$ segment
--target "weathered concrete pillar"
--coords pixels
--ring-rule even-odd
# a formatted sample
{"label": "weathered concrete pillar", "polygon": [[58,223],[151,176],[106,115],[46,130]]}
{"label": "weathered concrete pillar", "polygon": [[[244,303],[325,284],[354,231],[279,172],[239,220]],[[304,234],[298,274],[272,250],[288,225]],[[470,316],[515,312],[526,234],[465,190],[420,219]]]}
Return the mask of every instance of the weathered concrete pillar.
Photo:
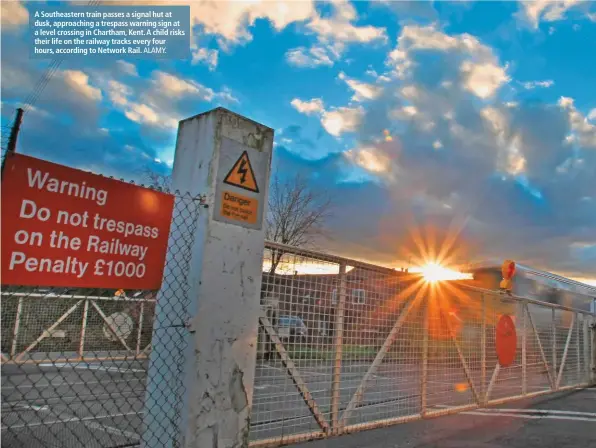
{"label": "weathered concrete pillar", "polygon": [[[192,231],[194,240],[187,275],[180,285],[167,284],[169,288],[186,286],[190,296],[189,321],[182,343],[187,343],[185,371],[178,373],[176,363],[166,351],[172,347],[163,344],[166,329],[154,330],[152,351],[148,374],[144,422],[146,427],[141,446],[156,448],[185,446],[189,448],[220,447],[248,447],[249,415],[253,393],[264,242],[263,220],[266,209],[273,141],[273,130],[222,108],[180,121],[173,171],[173,188],[194,195],[205,194],[207,207],[201,210],[197,224],[185,230],[185,223],[180,224],[179,232]],[[179,405],[181,416],[176,418],[175,412],[164,397],[176,394],[171,385],[175,376],[184,378],[185,401]],[[176,309],[177,295],[173,295],[156,308],[156,324],[160,322],[160,315]],[[180,437],[176,440],[161,436],[168,430],[177,429]]]}

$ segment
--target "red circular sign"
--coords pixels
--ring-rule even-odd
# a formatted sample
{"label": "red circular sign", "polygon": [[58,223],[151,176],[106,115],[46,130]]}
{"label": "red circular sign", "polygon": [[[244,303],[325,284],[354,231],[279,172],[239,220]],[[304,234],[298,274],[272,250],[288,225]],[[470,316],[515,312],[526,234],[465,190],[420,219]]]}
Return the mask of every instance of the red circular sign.
{"label": "red circular sign", "polygon": [[514,361],[516,356],[517,342],[517,336],[514,322],[509,315],[503,315],[499,320],[496,327],[496,351],[499,363],[503,367],[509,367]]}

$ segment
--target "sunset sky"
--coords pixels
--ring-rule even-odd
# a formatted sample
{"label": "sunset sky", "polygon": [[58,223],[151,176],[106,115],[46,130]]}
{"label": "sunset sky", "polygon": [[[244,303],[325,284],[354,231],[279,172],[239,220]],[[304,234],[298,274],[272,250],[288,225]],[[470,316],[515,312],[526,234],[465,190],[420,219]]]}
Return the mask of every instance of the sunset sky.
{"label": "sunset sky", "polygon": [[575,1],[555,2],[347,2],[274,1],[230,2],[222,0],[214,3],[191,2],[192,58],[188,60],[66,59],[39,97],[31,96],[33,87],[51,60],[28,59],[28,12],[35,4],[2,1],[2,126],[8,125],[24,100],[36,99],[24,120],[18,148],[23,153],[99,173],[139,180],[145,167],[166,174],[172,165],[178,120],[221,105],[275,129],[274,168],[281,177],[299,172],[308,177],[313,188],[330,193],[336,206],[322,248],[339,254],[399,267],[413,259],[452,254],[451,262],[501,261],[507,257],[528,265],[583,279],[596,278],[596,3]]}

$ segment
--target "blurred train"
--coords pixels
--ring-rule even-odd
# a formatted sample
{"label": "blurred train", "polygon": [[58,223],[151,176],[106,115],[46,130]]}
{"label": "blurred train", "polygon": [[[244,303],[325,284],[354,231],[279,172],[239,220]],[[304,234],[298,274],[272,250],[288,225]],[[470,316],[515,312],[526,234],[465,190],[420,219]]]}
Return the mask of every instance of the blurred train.
{"label": "blurred train", "polygon": [[[589,312],[596,313],[596,287],[579,282],[562,276],[532,268],[527,266],[516,264],[516,272],[513,278],[512,294],[518,296]],[[500,265],[478,266],[470,270],[474,280],[464,282],[485,289],[498,291],[502,275]]]}

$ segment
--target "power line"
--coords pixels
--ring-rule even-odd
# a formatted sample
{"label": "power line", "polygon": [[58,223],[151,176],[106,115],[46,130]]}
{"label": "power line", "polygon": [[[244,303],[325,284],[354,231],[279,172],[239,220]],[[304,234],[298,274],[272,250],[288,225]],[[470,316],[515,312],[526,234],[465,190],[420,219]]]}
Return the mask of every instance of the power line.
{"label": "power line", "polygon": [[[28,95],[23,104],[24,113],[28,112],[34,105],[40,97],[43,91],[56,72],[59,68],[63,61],[63,59],[54,59],[46,68],[38,80],[30,94]],[[90,0],[87,6],[97,6],[102,0]]]}

